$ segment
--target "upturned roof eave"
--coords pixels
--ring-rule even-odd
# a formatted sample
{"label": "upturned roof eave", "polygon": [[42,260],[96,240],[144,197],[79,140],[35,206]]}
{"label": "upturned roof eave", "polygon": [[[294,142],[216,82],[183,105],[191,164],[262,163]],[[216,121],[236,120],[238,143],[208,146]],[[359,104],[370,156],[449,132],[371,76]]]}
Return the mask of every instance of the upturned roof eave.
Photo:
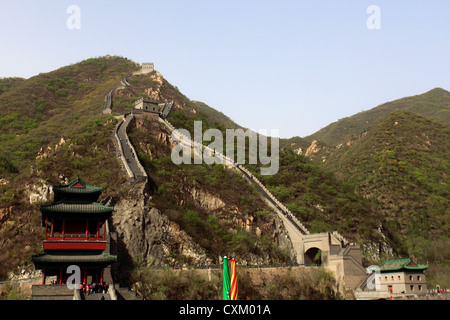
{"label": "upturned roof eave", "polygon": [[74,262],[83,263],[112,263],[117,261],[117,255],[115,255],[104,253],[97,255],[59,255],[45,254],[45,253],[40,255],[32,256],[32,261],[37,264],[48,263],[53,263],[57,264],[62,263],[70,263]]}
{"label": "upturned roof eave", "polygon": [[[40,211],[47,213],[59,213],[57,212],[64,213],[107,213],[112,212],[115,208],[108,206],[106,206],[96,202],[84,203],[68,203],[60,202],[58,203],[52,203],[54,204],[40,206]],[[89,209],[93,207],[91,206],[95,206],[95,210]],[[66,207],[61,208],[61,205],[66,205]]]}
{"label": "upturned roof eave", "polygon": [[[63,185],[62,184],[58,185],[54,185],[53,188],[56,191],[60,191],[68,193],[92,193],[99,192],[103,191],[103,187],[94,185],[89,185],[87,184],[81,179],[77,176],[77,178],[76,178],[67,184]],[[83,186],[81,187],[72,187],[79,182]]]}
{"label": "upturned roof eave", "polygon": [[[384,261],[381,265],[380,263],[379,267],[381,272],[388,272],[406,270],[415,270],[417,271],[429,269],[427,265],[419,264],[414,263],[411,258],[407,258],[405,259],[401,259]],[[389,267],[389,265],[393,265],[391,264],[398,264],[395,266]],[[407,265],[411,263],[415,264],[414,265],[414,266]]]}

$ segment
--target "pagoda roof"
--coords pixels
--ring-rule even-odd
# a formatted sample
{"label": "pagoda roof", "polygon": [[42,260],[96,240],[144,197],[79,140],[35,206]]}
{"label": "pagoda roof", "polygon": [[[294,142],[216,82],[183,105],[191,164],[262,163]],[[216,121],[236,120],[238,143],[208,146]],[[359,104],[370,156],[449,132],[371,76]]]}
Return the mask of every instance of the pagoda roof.
{"label": "pagoda roof", "polygon": [[117,261],[117,255],[113,255],[106,253],[86,255],[78,254],[51,254],[45,253],[40,255],[32,256],[32,261],[39,264],[42,263],[112,263]]}
{"label": "pagoda roof", "polygon": [[423,264],[418,264],[414,262],[413,262],[411,258],[407,258],[405,259],[401,259],[384,261],[381,265],[380,263],[379,267],[381,272],[393,271],[408,270],[418,270],[416,271],[428,269],[428,266]]}
{"label": "pagoda roof", "polygon": [[89,193],[102,192],[103,188],[104,187],[93,185],[89,185],[87,184],[77,176],[78,177],[73,180],[65,185],[55,185],[53,186],[53,190],[58,192],[58,191],[62,192],[71,193]]}
{"label": "pagoda roof", "polygon": [[112,212],[115,208],[108,206],[95,202],[88,202],[84,203],[80,202],[56,202],[58,203],[53,203],[49,205],[44,205],[40,207],[41,212],[45,212],[49,213],[53,212],[70,213],[105,213]]}

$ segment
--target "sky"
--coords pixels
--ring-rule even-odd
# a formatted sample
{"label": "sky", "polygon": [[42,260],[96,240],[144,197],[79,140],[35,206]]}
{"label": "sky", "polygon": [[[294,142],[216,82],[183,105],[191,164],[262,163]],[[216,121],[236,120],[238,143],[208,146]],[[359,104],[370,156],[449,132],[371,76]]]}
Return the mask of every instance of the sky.
{"label": "sky", "polygon": [[399,98],[423,93],[437,87],[450,90],[450,0],[415,1],[347,0],[298,1],[208,0],[120,1],[42,0],[38,1],[0,0],[0,77],[30,77],[90,58],[109,54],[125,57],[139,63],[152,61],[158,71],[190,99],[201,101],[222,112],[242,126],[253,129],[278,129],[280,137],[307,136],[335,121]]}

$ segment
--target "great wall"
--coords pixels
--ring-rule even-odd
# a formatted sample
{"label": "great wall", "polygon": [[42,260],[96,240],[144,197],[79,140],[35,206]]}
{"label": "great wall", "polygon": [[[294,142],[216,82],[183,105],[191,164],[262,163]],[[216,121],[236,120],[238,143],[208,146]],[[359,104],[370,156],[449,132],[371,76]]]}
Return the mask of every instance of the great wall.
{"label": "great wall", "polygon": [[[198,153],[209,152],[222,160],[222,163],[244,177],[248,182],[256,185],[260,193],[262,200],[268,204],[283,222],[284,226],[288,233],[295,251],[298,266],[314,266],[313,258],[319,251],[321,255],[321,265],[334,273],[338,286],[338,290],[343,293],[347,290],[352,290],[365,283],[368,276],[365,269],[362,265],[362,258],[359,244],[351,243],[336,231],[332,232],[312,233],[294,216],[287,207],[283,204],[249,171],[244,167],[231,159],[191,139],[177,130],[167,119],[167,115],[159,113],[158,119],[177,142],[188,146]],[[114,131],[114,139],[117,152],[117,156],[120,160],[129,180],[138,180],[147,179],[147,175],[137,156],[136,152],[127,135],[127,129],[130,123],[135,119],[135,115],[131,112],[118,117],[120,120]],[[131,75],[153,72],[153,65],[127,75],[121,79],[121,84],[108,92],[105,98],[104,113],[110,114],[112,109],[112,97],[116,91],[130,86],[127,80]]]}
{"label": "great wall", "polygon": [[[287,207],[283,204],[246,168],[220,153],[189,138],[174,127],[167,119],[170,111],[170,106],[163,114],[159,113],[156,118],[167,130],[172,136],[172,140],[190,147],[196,153],[208,152],[219,158],[223,165],[240,175],[259,190],[261,199],[269,205],[281,220],[289,236],[296,258],[297,265],[256,265],[240,266],[248,268],[286,270],[286,268],[309,268],[314,271],[316,254],[320,252],[321,266],[332,272],[337,282],[337,291],[346,296],[346,292],[351,292],[350,299],[367,300],[379,299],[412,300],[418,300],[417,294],[391,293],[368,288],[374,273],[369,274],[363,266],[360,245],[350,242],[337,232],[312,233],[291,213]],[[148,180],[147,173],[139,161],[137,154],[128,136],[127,131],[130,125],[142,111],[134,111],[116,117],[119,121],[112,132],[117,158],[120,162],[127,177],[127,185],[139,193],[144,193]],[[31,285],[31,300],[121,300],[142,300],[143,297],[126,287],[121,287],[119,282],[113,281],[112,268],[105,269],[105,279],[112,284],[107,294],[82,297],[78,290],[69,289],[64,285]],[[113,96],[119,90],[129,87],[128,78],[133,75],[154,72],[153,64],[142,64],[142,68],[123,77],[118,86],[108,91],[105,96],[104,114],[111,114]],[[432,289],[418,299],[434,300],[450,300],[450,293],[442,291],[437,293]],[[107,252],[117,252],[117,248],[111,248],[117,245],[117,234],[111,231],[107,222]],[[0,282],[0,287],[11,282],[28,283],[34,283],[39,276],[25,274],[18,278]],[[212,271],[222,266],[208,265],[189,268],[210,276]],[[184,267],[171,269],[186,269]]]}
{"label": "great wall", "polygon": [[[256,265],[244,267],[283,270],[287,268],[311,268],[303,270],[312,270],[316,265],[317,254],[320,253],[320,266],[333,273],[337,286],[336,290],[345,297],[347,293],[351,292],[350,297],[361,300],[374,299],[417,299],[417,295],[396,294],[393,298],[392,293],[378,291],[369,288],[369,282],[375,273],[369,274],[363,266],[361,251],[359,244],[351,243],[336,231],[332,232],[312,233],[263,185],[259,179],[248,170],[228,157],[202,144],[192,140],[178,130],[167,120],[172,104],[167,108],[152,119],[161,123],[171,135],[172,141],[187,146],[196,153],[214,155],[225,166],[236,173],[241,175],[247,182],[254,185],[260,193],[261,199],[267,203],[282,221],[295,251],[296,265],[283,266]],[[132,112],[116,117],[119,121],[112,132],[117,156],[127,177],[126,185],[136,192],[133,194],[145,194],[148,183],[148,177],[127,134],[130,124],[141,114],[143,110],[133,110]],[[83,298],[77,290],[69,290],[65,285],[59,286],[32,285],[31,300],[77,300],[86,299],[93,300],[106,298],[112,300],[141,300],[142,296],[126,287],[121,287],[119,282],[113,281],[112,268],[108,267],[105,271],[105,279],[112,284],[107,294],[102,298],[99,294]],[[103,113],[112,114],[112,102],[114,94],[119,90],[129,87],[128,78],[136,74],[149,73],[155,70],[152,64],[143,64],[140,70],[130,73],[121,79],[121,84],[106,93]],[[117,233],[111,230],[108,221],[106,225],[107,235],[107,253],[113,252],[117,253]],[[220,268],[220,266],[209,265],[188,268],[211,275],[211,270]],[[426,299],[438,300],[449,299],[449,295],[442,296],[428,293]],[[30,277],[23,281],[34,281]]]}

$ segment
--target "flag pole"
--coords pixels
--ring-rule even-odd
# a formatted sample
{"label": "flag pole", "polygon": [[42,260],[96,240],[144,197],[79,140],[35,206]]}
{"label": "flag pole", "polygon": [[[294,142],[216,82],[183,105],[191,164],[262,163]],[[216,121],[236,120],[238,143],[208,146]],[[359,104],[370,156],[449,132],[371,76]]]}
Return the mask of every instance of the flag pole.
{"label": "flag pole", "polygon": [[231,268],[230,287],[231,292],[230,299],[233,300],[237,300],[238,296],[237,279],[236,265],[236,261],[237,260],[234,259],[230,260],[231,264]]}
{"label": "flag pole", "polygon": [[228,261],[226,256],[224,256],[223,269],[223,300],[230,300],[230,275],[228,267]]}

